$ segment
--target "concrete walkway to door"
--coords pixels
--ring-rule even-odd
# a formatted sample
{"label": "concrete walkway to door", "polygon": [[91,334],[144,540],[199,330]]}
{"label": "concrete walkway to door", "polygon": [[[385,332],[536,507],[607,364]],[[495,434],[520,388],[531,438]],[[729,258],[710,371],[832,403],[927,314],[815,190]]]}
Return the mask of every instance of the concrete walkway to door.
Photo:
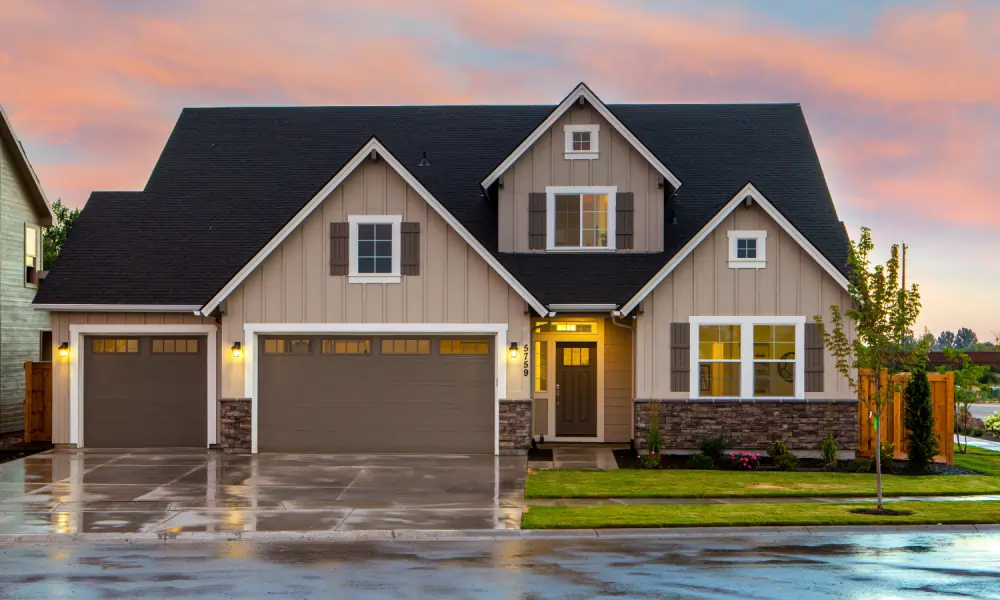
{"label": "concrete walkway to door", "polygon": [[389,455],[228,455],[206,450],[119,451],[89,450],[54,450],[0,465],[0,534],[156,533],[167,537],[186,532],[284,532],[500,529],[519,528],[523,503],[526,457]]}

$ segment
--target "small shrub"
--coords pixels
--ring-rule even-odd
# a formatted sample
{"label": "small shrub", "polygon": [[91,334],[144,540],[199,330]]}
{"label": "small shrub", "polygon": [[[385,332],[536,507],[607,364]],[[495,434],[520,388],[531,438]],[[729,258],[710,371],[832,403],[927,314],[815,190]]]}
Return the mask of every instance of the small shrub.
{"label": "small shrub", "polygon": [[639,452],[639,459],[643,467],[647,469],[654,469],[659,467],[661,463],[661,457],[659,453],[655,453],[651,451]]}
{"label": "small shrub", "polygon": [[981,437],[985,434],[983,429],[977,429],[979,428],[975,429],[974,429],[970,432],[973,437]]}
{"label": "small shrub", "polygon": [[661,452],[662,446],[662,440],[658,412],[658,402],[651,403],[647,438],[648,450],[650,454],[654,454],[658,456]]}
{"label": "small shrub", "polygon": [[791,454],[784,442],[780,440],[774,440],[769,447],[767,451],[769,456],[773,459],[777,459],[778,457],[787,454]]}
{"label": "small shrub", "polygon": [[1000,410],[987,416],[984,421],[985,430],[992,435],[996,436],[1000,436]]}
{"label": "small shrub", "polygon": [[863,458],[852,460],[848,467],[849,470],[856,473],[867,473],[873,469],[873,463],[870,459]]}
{"label": "small shrub", "polygon": [[823,441],[820,448],[820,453],[825,467],[830,468],[835,467],[837,464],[838,447],[831,431]]}
{"label": "small shrub", "polygon": [[732,468],[738,470],[751,471],[758,470],[760,465],[759,456],[758,452],[753,454],[745,452],[740,452],[736,453],[731,453],[729,457]]}
{"label": "small shrub", "polygon": [[702,470],[707,469],[713,469],[714,463],[710,457],[704,454],[693,454],[688,459],[686,463],[687,468],[692,469],[698,469]]}
{"label": "small shrub", "polygon": [[[894,455],[895,445],[891,442],[883,442],[881,448],[881,465],[883,473],[893,473],[895,470]],[[873,473],[876,465],[873,460],[872,463],[872,467]]]}
{"label": "small shrub", "polygon": [[710,458],[714,464],[718,464],[721,460],[728,444],[726,440],[723,436],[716,436],[712,437],[704,438],[699,442],[699,448],[702,454]]}
{"label": "small shrub", "polygon": [[798,457],[792,453],[787,451],[774,458],[774,463],[778,471],[796,471],[798,467]]}

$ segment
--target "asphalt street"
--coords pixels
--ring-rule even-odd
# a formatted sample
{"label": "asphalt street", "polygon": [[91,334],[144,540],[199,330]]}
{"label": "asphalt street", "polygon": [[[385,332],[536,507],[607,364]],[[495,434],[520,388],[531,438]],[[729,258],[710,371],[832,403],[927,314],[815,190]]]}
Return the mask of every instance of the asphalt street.
{"label": "asphalt street", "polygon": [[588,599],[595,598],[757,598],[764,599],[925,597],[1000,598],[1000,535],[943,533],[869,534],[773,534],[726,537],[536,540],[321,543],[316,542],[142,543],[13,544],[0,548],[0,598],[242,598],[386,598]]}

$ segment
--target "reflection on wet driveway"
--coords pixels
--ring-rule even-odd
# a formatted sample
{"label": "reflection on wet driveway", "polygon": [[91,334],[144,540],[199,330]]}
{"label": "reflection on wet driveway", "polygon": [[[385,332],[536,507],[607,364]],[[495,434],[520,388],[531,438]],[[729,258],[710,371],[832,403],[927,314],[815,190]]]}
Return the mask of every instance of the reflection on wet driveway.
{"label": "reflection on wet driveway", "polygon": [[311,598],[390,599],[429,598],[564,599],[621,598],[776,599],[917,597],[1000,598],[1000,536],[991,534],[923,534],[803,535],[755,535],[721,538],[544,540],[528,539],[453,542],[279,543],[241,541],[224,543],[22,544],[0,547],[0,598],[72,598]]}
{"label": "reflection on wet driveway", "polygon": [[273,531],[311,531],[377,529],[499,529],[519,527],[527,460],[523,457],[385,455],[228,455],[210,451],[142,451],[60,450],[36,455],[0,466],[0,533],[147,533]]}

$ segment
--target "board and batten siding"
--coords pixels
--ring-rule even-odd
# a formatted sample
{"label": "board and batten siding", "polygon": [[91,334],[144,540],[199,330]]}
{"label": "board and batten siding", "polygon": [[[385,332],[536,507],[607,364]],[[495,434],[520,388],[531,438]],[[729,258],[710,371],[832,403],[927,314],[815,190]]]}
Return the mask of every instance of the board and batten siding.
{"label": "board and batten siding", "polygon": [[[530,315],[526,314],[525,302],[432,207],[427,204],[384,160],[366,161],[341,184],[278,248],[226,299],[219,346],[227,348],[237,341],[244,343],[245,323],[505,323],[509,326],[507,339],[523,346],[530,338]],[[398,215],[406,222],[420,222],[420,275],[405,275],[399,284],[349,283],[347,276],[330,276],[330,223],[347,221],[349,215]],[[244,397],[243,361],[223,352],[221,378],[223,399]],[[524,400],[530,396],[529,380],[514,361],[508,361],[507,397]]]}
{"label": "board and batten siding", "polygon": [[[52,367],[53,407],[52,426],[53,444],[69,443],[69,417],[70,359],[59,357],[57,348],[62,342],[71,343],[71,352],[83,352],[82,348],[73,347],[75,340],[70,339],[70,325],[88,324],[93,325],[193,325],[216,324],[215,317],[199,317],[190,313],[118,312],[51,312],[53,355]],[[209,350],[218,352],[217,348]]]}
{"label": "board and batten siding", "polygon": [[[659,252],[663,251],[664,189],[659,188],[660,175],[652,165],[636,151],[626,139],[590,105],[577,105],[566,111],[501,177],[504,186],[498,190],[499,252],[536,252],[545,250],[530,250],[528,237],[529,217],[529,193],[544,192],[547,186],[617,186],[619,192],[634,192],[634,248],[620,252]],[[599,124],[599,157],[594,160],[568,160],[564,158],[565,136],[563,127],[568,124]]]}
{"label": "board and batten siding", "polygon": [[603,333],[604,354],[604,442],[628,442],[632,436],[633,379],[632,374],[632,361],[633,331],[624,326],[616,325],[611,318],[605,318]]}
{"label": "board and batten siding", "polygon": [[[636,397],[649,399],[688,398],[689,392],[671,392],[670,371],[671,322],[688,322],[690,316],[805,316],[808,323],[818,314],[828,323],[831,305],[849,307],[850,299],[846,291],[765,212],[756,205],[749,208],[737,207],[642,303],[643,313],[637,317]],[[727,232],[733,230],[767,230],[766,251],[766,267],[761,269],[732,269],[728,267],[729,243]],[[807,398],[824,399],[841,399],[854,397],[847,381],[837,373],[835,359],[825,351],[824,392],[806,393]]]}
{"label": "board and batten siding", "polygon": [[41,332],[51,329],[48,312],[35,310],[30,306],[38,289],[24,285],[25,247],[25,224],[37,225],[40,219],[26,183],[14,162],[14,149],[6,142],[0,139],[0,434],[24,429],[23,410],[25,389],[24,362],[40,360]]}

